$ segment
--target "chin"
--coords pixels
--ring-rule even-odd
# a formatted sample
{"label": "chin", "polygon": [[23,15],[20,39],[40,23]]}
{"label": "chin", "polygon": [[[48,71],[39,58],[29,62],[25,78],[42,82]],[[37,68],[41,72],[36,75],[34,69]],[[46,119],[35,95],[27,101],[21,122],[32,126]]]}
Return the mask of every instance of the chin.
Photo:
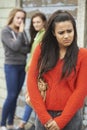
{"label": "chin", "polygon": [[19,26],[16,25],[15,28],[18,29],[19,29]]}
{"label": "chin", "polygon": [[38,31],[41,30],[37,28],[34,30]]}
{"label": "chin", "polygon": [[18,28],[21,26],[19,25],[15,26]]}
{"label": "chin", "polygon": [[20,24],[15,24],[16,27],[20,27]]}
{"label": "chin", "polygon": [[66,43],[65,46],[67,47],[71,45],[73,43]]}

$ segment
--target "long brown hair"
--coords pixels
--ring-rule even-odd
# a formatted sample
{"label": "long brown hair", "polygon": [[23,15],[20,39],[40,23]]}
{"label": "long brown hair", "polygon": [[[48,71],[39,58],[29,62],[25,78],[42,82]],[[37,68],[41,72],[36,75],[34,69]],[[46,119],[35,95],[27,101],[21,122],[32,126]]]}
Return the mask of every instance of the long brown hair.
{"label": "long brown hair", "polygon": [[33,25],[33,20],[34,18],[39,16],[42,20],[44,22],[45,22],[44,28],[46,28],[47,22],[47,20],[45,14],[41,12],[38,12],[34,14],[31,18],[30,26],[29,31],[31,40],[30,41],[31,47],[32,45],[32,44],[36,35],[38,31],[36,31]]}

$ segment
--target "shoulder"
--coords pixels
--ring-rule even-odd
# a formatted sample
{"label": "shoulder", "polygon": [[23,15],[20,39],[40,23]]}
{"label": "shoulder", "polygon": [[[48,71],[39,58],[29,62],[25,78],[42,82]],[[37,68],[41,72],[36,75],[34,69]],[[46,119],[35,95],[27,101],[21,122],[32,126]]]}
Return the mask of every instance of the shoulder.
{"label": "shoulder", "polygon": [[35,49],[36,52],[39,53],[40,53],[41,49],[41,44],[38,44]]}
{"label": "shoulder", "polygon": [[38,44],[35,49],[34,54],[35,55],[40,55],[41,49],[41,44]]}
{"label": "shoulder", "polygon": [[83,62],[85,60],[86,63],[87,61],[87,49],[85,48],[81,48],[79,49],[78,58],[78,62]]}
{"label": "shoulder", "polygon": [[41,50],[40,48],[41,48],[40,44],[39,43],[36,47],[30,60],[31,60],[30,63],[31,64],[35,64],[36,60],[37,62],[40,56]]}
{"label": "shoulder", "polygon": [[79,51],[79,57],[82,57],[87,56],[87,48],[80,48]]}
{"label": "shoulder", "polygon": [[11,29],[7,26],[6,26],[2,28],[1,33],[2,33],[6,32],[11,33]]}

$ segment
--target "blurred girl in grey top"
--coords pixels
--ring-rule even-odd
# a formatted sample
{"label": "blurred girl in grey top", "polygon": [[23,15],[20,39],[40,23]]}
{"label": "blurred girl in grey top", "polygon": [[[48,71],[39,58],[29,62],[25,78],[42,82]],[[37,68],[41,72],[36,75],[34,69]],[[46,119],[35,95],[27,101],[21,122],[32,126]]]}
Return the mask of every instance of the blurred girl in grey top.
{"label": "blurred girl in grey top", "polygon": [[5,52],[5,63],[4,67],[6,82],[7,92],[7,96],[5,102],[3,106],[2,112],[1,125],[1,129],[3,130],[7,130],[6,124],[7,126],[8,124],[9,130],[11,130],[13,129],[13,123],[16,106],[17,99],[24,82],[25,76],[25,69],[27,53],[28,53],[30,49],[28,40],[26,34],[24,30],[25,19],[26,17],[26,13],[25,11],[21,9],[16,8],[12,10],[9,15],[8,20],[7,26],[5,26],[1,33],[1,38]]}

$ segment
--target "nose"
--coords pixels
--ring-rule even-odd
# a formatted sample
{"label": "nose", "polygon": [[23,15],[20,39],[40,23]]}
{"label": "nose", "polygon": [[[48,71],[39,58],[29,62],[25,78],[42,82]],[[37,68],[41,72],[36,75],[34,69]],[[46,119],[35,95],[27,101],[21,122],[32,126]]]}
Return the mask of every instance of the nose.
{"label": "nose", "polygon": [[68,39],[68,35],[67,31],[64,35],[65,40],[67,37]]}
{"label": "nose", "polygon": [[20,17],[19,22],[23,22],[23,19],[21,18]]}

